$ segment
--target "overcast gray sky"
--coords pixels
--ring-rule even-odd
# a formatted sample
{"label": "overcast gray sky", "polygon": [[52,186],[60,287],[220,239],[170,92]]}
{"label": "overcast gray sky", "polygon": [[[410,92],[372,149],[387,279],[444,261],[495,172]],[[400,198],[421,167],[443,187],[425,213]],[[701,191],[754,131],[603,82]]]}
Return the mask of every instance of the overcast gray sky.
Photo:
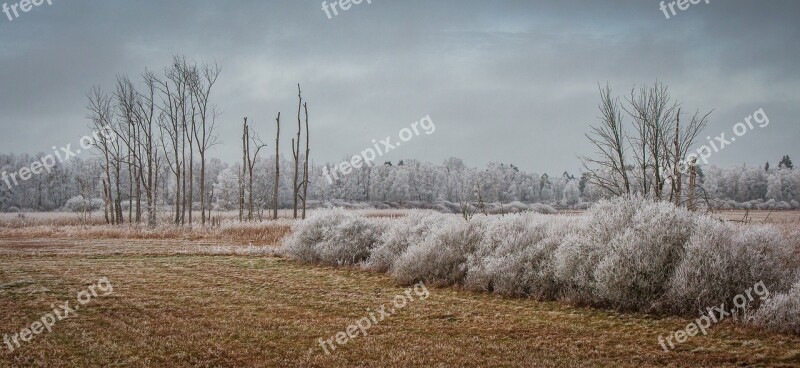
{"label": "overcast gray sky", "polygon": [[138,75],[146,68],[161,70],[176,53],[198,60],[215,60],[224,68],[213,98],[222,111],[220,136],[222,143],[213,155],[228,161],[238,160],[241,117],[248,116],[265,139],[273,135],[275,113],[282,111],[286,128],[296,114],[296,83],[301,82],[311,113],[313,160],[333,162],[371,146],[371,139],[390,136],[429,113],[437,127],[435,134],[416,138],[384,159],[413,158],[437,162],[455,155],[478,167],[490,161],[511,162],[526,170],[541,172],[579,171],[577,155],[592,153],[583,135],[597,119],[598,83],[610,83],[619,94],[626,95],[633,86],[662,80],[687,109],[714,110],[707,134],[731,133],[733,125],[763,107],[772,123],[750,133],[710,159],[721,166],[774,163],[785,153],[800,159],[800,71],[800,1],[702,1],[667,20],[655,0],[624,1],[423,1],[373,0],[328,19],[319,0],[261,1],[51,0],[12,21],[0,15],[0,152],[36,152],[76,142],[87,132],[85,91],[96,84],[112,90],[116,74]]}

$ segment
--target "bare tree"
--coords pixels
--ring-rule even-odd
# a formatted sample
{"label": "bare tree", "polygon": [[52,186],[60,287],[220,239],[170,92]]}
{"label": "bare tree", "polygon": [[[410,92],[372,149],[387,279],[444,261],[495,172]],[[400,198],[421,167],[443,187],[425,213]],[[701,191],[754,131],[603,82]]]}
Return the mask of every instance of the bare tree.
{"label": "bare tree", "polygon": [[[669,152],[672,163],[672,168],[670,177],[671,187],[670,200],[671,198],[678,207],[683,204],[682,196],[683,192],[683,180],[687,166],[693,169],[697,164],[696,160],[689,162],[684,161],[687,157],[689,151],[695,144],[697,139],[708,124],[708,118],[714,110],[702,115],[697,110],[689,120],[688,124],[680,125],[681,110],[678,108],[675,119],[675,129],[672,137],[673,145],[673,150]],[[690,184],[690,190],[694,191],[694,185]]]}
{"label": "bare tree", "polygon": [[139,223],[141,214],[137,212],[135,221],[133,212],[134,208],[133,203],[133,198],[137,197],[137,209],[141,209],[138,205],[140,202],[140,192],[134,193],[134,185],[138,183],[137,175],[138,169],[136,165],[135,152],[136,146],[132,143],[135,139],[136,130],[133,121],[133,112],[131,108],[133,105],[133,100],[129,89],[123,78],[118,76],[116,88],[114,95],[117,101],[117,106],[121,120],[120,125],[121,131],[117,132],[118,138],[124,144],[127,151],[127,156],[128,192],[129,205],[128,212],[129,224]]}
{"label": "bare tree", "polygon": [[145,199],[147,203],[148,225],[155,226],[156,218],[154,181],[155,183],[156,158],[157,154],[154,142],[154,134],[153,125],[156,109],[154,100],[156,91],[156,80],[154,75],[148,71],[143,74],[144,80],[143,94],[137,91],[133,84],[127,76],[118,76],[115,95],[121,120],[120,125],[116,138],[126,147],[128,154],[126,160],[129,170],[129,194],[135,185],[135,193],[128,198],[136,198],[136,223],[141,222],[142,206],[142,191],[145,190]]}
{"label": "bare tree", "polygon": [[[158,82],[162,100],[161,111],[159,118],[159,126],[161,133],[162,146],[168,165],[175,176],[175,217],[174,221],[177,226],[185,223],[187,182],[186,163],[186,148],[187,140],[191,135],[189,134],[191,118],[190,114],[192,102],[189,89],[192,77],[191,68],[183,57],[175,56],[172,65],[165,72],[165,79]],[[190,145],[189,150],[191,155],[192,149]]]}
{"label": "bare tree", "polygon": [[627,170],[626,157],[626,135],[623,127],[622,110],[617,99],[612,98],[612,91],[609,85],[600,89],[601,102],[599,108],[601,113],[599,126],[591,127],[592,133],[585,135],[596,149],[596,154],[599,158],[582,157],[583,167],[590,175],[591,181],[598,186],[615,195],[626,195],[631,193],[631,186]]}
{"label": "bare tree", "polygon": [[[612,195],[627,195],[636,191],[646,196],[652,196],[658,200],[668,200],[682,206],[683,181],[686,166],[696,165],[696,161],[689,163],[684,161],[689,150],[708,123],[710,112],[704,115],[696,111],[687,124],[682,124],[680,104],[672,99],[668,91],[668,87],[657,81],[654,85],[632,90],[627,107],[620,107],[618,100],[612,99],[610,86],[601,90],[601,122],[587,137],[597,149],[597,156],[593,158],[583,157],[584,168],[590,175],[592,182]],[[632,118],[634,135],[628,137],[622,123],[622,113],[623,109]],[[669,197],[665,196],[665,183],[670,180]],[[638,188],[634,188],[629,171],[638,183]],[[629,162],[633,162],[635,166],[629,166]]]}
{"label": "bare tree", "polygon": [[[196,129],[196,116],[195,105],[191,93],[189,96],[189,105],[191,109],[191,113],[188,118],[184,115],[183,120],[183,124],[184,142],[185,140],[184,149],[188,143],[189,154],[188,165],[184,165],[184,178],[188,178],[188,186],[189,184],[188,194],[184,189],[184,208],[188,207],[188,223],[190,228],[193,223],[193,209],[194,187],[194,135],[193,133]],[[188,166],[188,175],[185,171]]]}
{"label": "bare tree", "polygon": [[[148,209],[148,226],[152,228],[157,225],[157,195],[159,160],[156,142],[154,125],[156,117],[156,104],[155,100],[157,79],[150,71],[144,71],[144,88],[142,93],[136,93],[135,107],[135,120],[138,130],[136,137],[138,153],[135,157],[140,170],[139,180],[144,188]],[[146,166],[146,175],[143,174]]]}
{"label": "bare tree", "polygon": [[[167,165],[175,178],[175,198],[173,206],[174,208],[174,217],[173,221],[175,225],[179,225],[181,220],[181,184],[182,172],[181,168],[183,163],[180,149],[181,143],[179,139],[180,135],[180,128],[176,120],[172,120],[166,113],[161,113],[158,118],[158,124],[160,133],[161,145]],[[170,147],[170,151],[166,150]],[[170,141],[165,141],[166,138]]]}
{"label": "bare tree", "polygon": [[[86,94],[89,101],[87,108],[89,112],[87,118],[91,120],[94,128],[98,133],[94,137],[93,144],[101,149],[104,162],[103,166],[105,175],[103,182],[106,218],[107,223],[118,224],[122,222],[122,211],[119,197],[120,191],[119,178],[121,161],[122,161],[119,143],[113,137],[113,113],[114,109],[113,98],[107,94],[99,87],[95,86]],[[113,198],[112,189],[113,183],[116,183],[117,199]],[[116,180],[112,181],[112,169]]]}
{"label": "bare tree", "polygon": [[[643,184],[643,194],[648,195],[650,191],[654,192],[655,198],[660,200],[663,194],[663,190],[666,179],[663,175],[665,165],[669,162],[669,140],[671,127],[676,118],[677,102],[673,101],[668,91],[668,87],[657,81],[652,87],[642,86],[638,92],[632,90],[628,101],[630,108],[626,110],[633,119],[639,136],[634,139],[634,144],[639,148],[634,152],[643,152],[642,156],[637,158],[642,176],[638,178]],[[652,174],[653,181],[649,182]]]}
{"label": "bare tree", "polygon": [[209,149],[219,143],[215,134],[215,126],[217,114],[214,106],[210,104],[210,97],[212,88],[215,84],[221,72],[221,67],[216,64],[204,64],[197,72],[190,86],[192,92],[194,105],[196,105],[197,114],[199,121],[199,125],[193,125],[193,133],[197,142],[197,147],[200,158],[201,225],[205,225],[206,219],[205,211],[206,205],[206,156]]}
{"label": "bare tree", "polygon": [[279,196],[279,187],[280,183],[279,179],[280,173],[280,155],[279,150],[280,128],[280,112],[279,112],[276,119],[276,123],[277,131],[276,129],[275,152],[275,172],[273,194],[273,219],[277,220],[278,216]]}
{"label": "bare tree", "polygon": [[307,103],[304,103],[303,105],[305,113],[305,121],[306,143],[306,147],[304,159],[303,191],[302,200],[302,219],[306,218],[307,199],[309,179],[309,158],[310,154],[309,143],[309,137],[308,114]]}
{"label": "bare tree", "polygon": [[249,149],[249,138],[247,132],[248,128],[247,121],[247,117],[245,117],[244,120],[242,132],[242,169],[239,175],[238,181],[239,187],[239,220],[240,222],[244,220],[245,187],[244,182],[246,175],[248,165],[247,164],[249,156],[248,147]]}
{"label": "bare tree", "polygon": [[[254,132],[251,136],[250,127],[247,122],[246,116],[244,119],[243,138],[244,169],[243,173],[246,174],[248,182],[248,209],[247,218],[249,222],[253,220],[254,207],[253,194],[253,185],[254,177],[253,173],[258,157],[260,150],[267,146],[258,137]],[[253,153],[251,144],[255,146],[255,150]]]}
{"label": "bare tree", "polygon": [[297,220],[298,214],[298,199],[299,187],[298,183],[299,179],[300,140],[301,134],[301,115],[302,101],[303,103],[300,86],[298,82],[298,97],[297,128],[297,138],[292,140],[292,152],[294,160],[294,176],[292,192],[293,192],[293,218]]}

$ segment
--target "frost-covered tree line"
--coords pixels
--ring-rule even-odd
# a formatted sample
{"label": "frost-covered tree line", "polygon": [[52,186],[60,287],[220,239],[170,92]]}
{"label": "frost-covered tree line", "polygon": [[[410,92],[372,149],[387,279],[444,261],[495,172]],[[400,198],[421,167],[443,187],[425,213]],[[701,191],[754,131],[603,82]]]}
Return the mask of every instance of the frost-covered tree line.
{"label": "frost-covered tree line", "polygon": [[789,166],[783,165],[772,167],[767,163],[765,167],[751,166],[742,166],[725,169],[712,166],[705,171],[705,179],[703,188],[712,202],[713,207],[725,209],[800,209],[800,171],[792,169],[790,158],[784,155],[784,160],[788,160]]}
{"label": "frost-covered tree line", "polygon": [[[279,208],[293,208],[295,218],[305,217],[306,204],[315,207],[344,206],[388,208],[430,208],[446,211],[514,212],[531,209],[527,204],[543,204],[563,208],[585,208],[603,198],[632,194],[696,207],[790,209],[800,207],[800,180],[788,156],[782,157],[776,166],[721,168],[692,166],[689,174],[680,169],[688,164],[682,161],[707,122],[707,114],[686,115],[661,83],[633,91],[623,104],[613,96],[610,87],[601,90],[600,121],[587,136],[598,152],[594,157],[584,157],[583,173],[542,174],[527,172],[510,163],[491,163],[481,168],[471,167],[455,157],[436,163],[413,159],[365,165],[329,179],[331,164],[314,163],[310,154],[308,108],[298,84],[296,135],[293,117],[288,120],[289,137],[281,137],[281,113],[276,114],[275,139],[262,141],[256,132],[271,133],[272,126],[254,125],[243,119],[240,162],[229,163],[210,157],[210,150],[219,143],[216,132],[219,115],[212,99],[212,90],[222,69],[216,64],[201,64],[176,55],[171,64],[159,72],[146,71],[137,77],[119,76],[113,88],[92,87],[87,95],[89,128],[110,130],[115,134],[97,139],[93,155],[57,163],[53,168],[18,185],[0,183],[0,211],[103,211],[109,224],[144,223],[155,227],[158,213],[170,213],[175,225],[206,223],[214,211],[239,211],[239,220],[275,218]],[[14,173],[45,156],[41,154],[0,154],[0,171]],[[198,210],[199,221],[192,220]]]}
{"label": "frost-covered tree line", "polygon": [[[324,177],[322,165],[310,164],[308,197],[311,206],[321,206],[371,202],[375,207],[387,204],[410,207],[454,208],[435,204],[457,204],[467,201],[475,206],[478,202],[508,204],[515,202],[548,204],[560,208],[584,208],[600,199],[614,196],[588,180],[588,175],[572,175],[566,172],[560,175],[529,173],[512,164],[492,163],[482,168],[470,167],[459,158],[450,158],[439,164],[411,159],[363,167],[330,182]],[[714,208],[800,209],[800,171],[781,165],[722,167],[710,166],[699,171],[698,182],[702,194]],[[30,180],[10,189],[5,185],[0,186],[0,210],[5,212],[32,211],[78,210],[83,203],[75,197],[85,197],[94,210],[102,210],[104,159],[99,155],[84,159],[76,158],[56,165],[50,174],[35,175]],[[241,163],[230,164],[211,157],[205,167],[210,195],[209,205],[213,211],[231,211],[239,208]],[[253,171],[253,200],[257,214],[264,218],[273,205],[274,190],[275,154],[258,160]],[[177,193],[175,179],[168,167],[161,167],[155,187],[157,208],[160,212],[173,211]],[[29,164],[42,155],[16,154],[0,154],[0,171],[12,172]],[[281,175],[278,191],[278,208],[293,208],[293,175]],[[295,161],[281,154],[280,172],[292,173]],[[132,202],[136,207],[136,198],[122,192],[120,201],[123,212],[127,213]],[[194,210],[200,210],[201,193],[195,190],[191,198]],[[120,187],[127,188],[131,183],[126,170],[120,173]],[[199,163],[195,163],[192,175],[197,183],[200,179]],[[248,188],[244,188],[246,198],[250,194]]]}

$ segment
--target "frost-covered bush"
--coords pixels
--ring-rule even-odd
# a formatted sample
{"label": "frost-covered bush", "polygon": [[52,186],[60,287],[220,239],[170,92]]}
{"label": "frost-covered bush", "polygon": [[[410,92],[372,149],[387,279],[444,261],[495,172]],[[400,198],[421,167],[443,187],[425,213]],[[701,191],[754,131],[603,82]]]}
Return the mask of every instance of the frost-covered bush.
{"label": "frost-covered bush", "polygon": [[304,262],[313,263],[320,262],[319,252],[317,248],[319,244],[326,240],[334,230],[334,228],[344,222],[349,215],[343,210],[337,210],[321,211],[317,212],[304,221],[296,223],[293,227],[292,235],[285,242],[284,247],[287,254],[293,258]]}
{"label": "frost-covered bush", "polygon": [[539,203],[534,203],[529,206],[529,211],[542,214],[557,214],[558,212],[556,209],[551,206],[547,204]]}
{"label": "frost-covered bush", "polygon": [[694,231],[688,243],[682,260],[675,270],[668,295],[668,309],[678,313],[694,313],[699,309],[729,301],[758,282],[763,282],[771,292],[785,291],[794,274],[788,262],[792,259],[792,249],[780,231],[774,227],[761,225],[739,226],[724,223],[717,219],[704,216],[697,218]]}
{"label": "frost-covered bush", "polygon": [[599,263],[609,251],[609,245],[614,238],[623,232],[629,227],[632,219],[644,201],[640,199],[619,199],[610,200],[602,200],[589,210],[585,216],[584,225],[573,232],[565,235],[556,249],[553,259],[553,265],[556,279],[561,287],[560,296],[567,301],[579,304],[588,304],[599,305],[604,303],[598,296],[598,289],[595,271]]}
{"label": "frost-covered bush", "polygon": [[485,216],[466,222],[455,218],[443,225],[423,241],[412,245],[397,259],[391,272],[400,284],[410,285],[420,281],[430,285],[439,286],[447,286],[462,283],[467,271],[467,261],[472,253],[476,251],[480,244],[487,227]]}
{"label": "frost-covered bush", "polygon": [[751,322],[757,326],[776,332],[800,335],[800,281],[797,281],[794,285],[787,293],[781,293],[774,295],[762,304],[760,308],[756,311]]}
{"label": "frost-covered bush", "polygon": [[415,211],[410,212],[404,217],[394,221],[390,227],[382,235],[379,243],[372,253],[369,259],[364,265],[367,268],[375,271],[384,272],[388,271],[399,257],[409,246],[423,242],[434,230],[453,220],[453,216],[429,211]]}
{"label": "frost-covered bush", "polygon": [[553,225],[554,220],[541,215],[526,214],[501,217],[490,224],[486,235],[478,248],[469,261],[465,287],[474,290],[487,291],[510,296],[529,296],[547,300],[554,296],[556,289],[552,265],[552,256],[557,245],[559,236],[553,233],[553,229],[564,229]]}
{"label": "frost-covered bush", "polygon": [[604,257],[598,264],[594,274],[597,285],[599,299],[608,301],[615,308],[630,310],[649,310],[662,296],[668,288],[668,283],[675,268],[681,259],[684,247],[690,236],[693,225],[693,215],[688,211],[674,207],[671,203],[643,201],[631,219],[627,227],[610,241]]}
{"label": "frost-covered bush", "polygon": [[285,242],[285,250],[288,255],[303,262],[320,263],[330,265],[351,265],[360,263],[366,260],[377,243],[386,226],[384,221],[376,219],[369,219],[361,217],[340,209],[319,211],[310,218],[297,223],[293,230],[293,235]]}
{"label": "frost-covered bush", "polygon": [[509,213],[517,213],[524,212],[528,210],[528,206],[523,203],[518,201],[513,201],[515,202],[508,203],[505,207],[505,211]]}
{"label": "frost-covered bush", "polygon": [[586,213],[589,219],[587,226],[588,228],[588,234],[593,237],[597,241],[603,243],[608,243],[616,236],[629,227],[632,220],[641,206],[649,202],[645,199],[635,198],[630,199],[622,198],[617,198],[610,200],[601,200]]}
{"label": "frost-covered bush", "polygon": [[65,203],[64,208],[65,211],[74,212],[90,212],[99,210],[104,207],[104,203],[102,199],[96,198],[85,198],[79,195],[71,198]]}
{"label": "frost-covered bush", "polygon": [[487,221],[487,228],[482,240],[476,248],[474,253],[469,256],[468,263],[469,270],[465,282],[465,287],[469,289],[493,292],[495,279],[499,276],[497,272],[497,267],[501,267],[503,263],[514,262],[514,258],[521,250],[531,247],[538,239],[532,236],[531,228],[536,225],[529,223],[529,217],[521,215],[509,215]]}
{"label": "frost-covered bush", "polygon": [[555,280],[560,286],[559,296],[566,301],[580,305],[587,304],[600,304],[596,290],[596,281],[594,277],[594,272],[605,252],[605,245],[596,242],[587,232],[580,232],[566,235],[557,247],[553,256],[553,264]]}

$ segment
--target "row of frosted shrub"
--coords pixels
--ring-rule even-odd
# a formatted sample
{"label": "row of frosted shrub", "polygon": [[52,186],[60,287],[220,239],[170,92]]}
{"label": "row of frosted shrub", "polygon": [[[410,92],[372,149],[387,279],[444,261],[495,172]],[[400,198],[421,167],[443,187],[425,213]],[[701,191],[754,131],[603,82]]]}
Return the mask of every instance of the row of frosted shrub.
{"label": "row of frosted shrub", "polygon": [[457,216],[414,210],[402,219],[377,219],[361,217],[343,210],[323,211],[296,225],[293,234],[285,243],[286,254],[300,261],[338,266],[351,265],[391,274],[400,284],[409,285],[420,281],[435,286],[457,285],[467,289],[546,300],[562,300],[575,304],[659,314],[692,315],[724,302],[731,306],[731,300],[761,281],[769,288],[772,298],[764,303],[756,299],[740,317],[771,329],[800,334],[800,281],[791,288],[800,275],[796,236],[789,238],[778,229],[760,225],[735,225],[677,208],[668,203],[632,198],[599,202],[582,216],[555,216],[536,214],[518,214],[502,216],[478,216],[467,222]]}

